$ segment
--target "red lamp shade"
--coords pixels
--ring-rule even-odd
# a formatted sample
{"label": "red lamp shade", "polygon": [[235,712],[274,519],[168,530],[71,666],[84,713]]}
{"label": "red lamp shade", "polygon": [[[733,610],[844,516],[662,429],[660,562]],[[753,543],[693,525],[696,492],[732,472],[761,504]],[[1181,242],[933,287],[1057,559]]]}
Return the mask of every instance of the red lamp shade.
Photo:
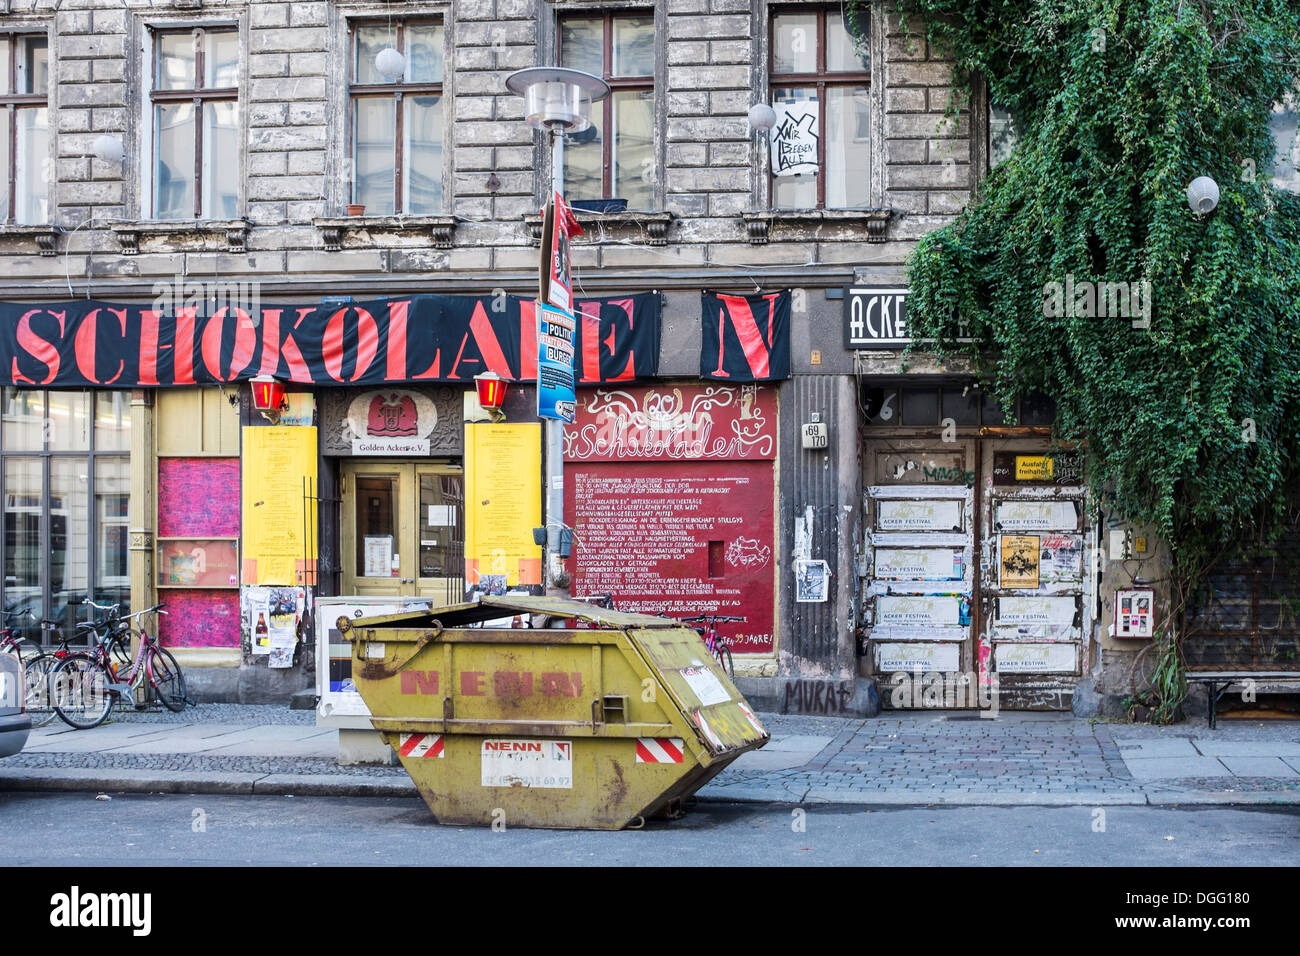
{"label": "red lamp shade", "polygon": [[503,404],[507,389],[507,382],[494,372],[488,371],[475,376],[479,404],[486,410],[499,410]]}
{"label": "red lamp shade", "polygon": [[284,403],[286,391],[284,384],[273,377],[264,375],[250,380],[254,409],[260,412],[272,412],[279,411]]}

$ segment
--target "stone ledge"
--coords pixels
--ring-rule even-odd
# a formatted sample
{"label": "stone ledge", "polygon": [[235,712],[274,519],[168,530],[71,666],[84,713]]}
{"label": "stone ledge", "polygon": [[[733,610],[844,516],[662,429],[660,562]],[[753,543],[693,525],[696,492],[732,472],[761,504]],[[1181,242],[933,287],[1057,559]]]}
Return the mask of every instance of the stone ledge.
{"label": "stone ledge", "polygon": [[428,231],[432,238],[434,249],[449,249],[453,247],[453,235],[460,217],[452,216],[357,216],[338,218],[316,218],[311,221],[323,237],[326,251],[338,251],[341,247],[346,234],[360,231],[386,233],[398,233]]}
{"label": "stone ledge", "polygon": [[109,228],[117,237],[123,255],[134,255],[138,253],[141,237],[154,237],[165,236],[194,242],[204,240],[214,236],[224,238],[226,252],[241,253],[246,251],[246,235],[251,224],[246,218],[228,220],[184,220],[142,221],[110,224]]}
{"label": "stone ledge", "polygon": [[40,256],[51,257],[56,254],[57,237],[65,231],[59,225],[47,224],[0,224],[0,239],[35,240]]}
{"label": "stone ledge", "polygon": [[[788,240],[805,242],[833,239],[841,241],[859,239],[873,244],[886,241],[886,227],[894,213],[892,209],[882,207],[857,209],[753,210],[740,213],[752,245],[768,244],[773,225],[788,227]],[[832,227],[831,235],[824,232],[827,226]]]}
{"label": "stone ledge", "polygon": [[[670,212],[650,212],[630,211],[615,213],[596,213],[575,211],[576,220],[583,229],[588,242],[597,243],[596,237],[605,234],[618,238],[647,235],[647,246],[666,246],[668,229],[676,216]],[[529,230],[532,244],[539,245],[541,240],[542,218],[541,214],[531,213],[521,217]]]}

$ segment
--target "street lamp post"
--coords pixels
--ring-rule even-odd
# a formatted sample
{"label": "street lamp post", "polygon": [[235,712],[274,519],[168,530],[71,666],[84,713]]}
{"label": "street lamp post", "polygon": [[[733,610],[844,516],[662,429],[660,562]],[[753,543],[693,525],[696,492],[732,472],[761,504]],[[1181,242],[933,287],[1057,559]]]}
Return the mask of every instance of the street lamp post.
{"label": "street lamp post", "polygon": [[[546,202],[551,203],[554,196],[563,194],[564,134],[586,129],[590,124],[590,105],[607,97],[611,89],[602,79],[578,70],[556,67],[535,67],[516,71],[505,79],[507,89],[525,99],[525,120],[529,126],[549,134],[551,150],[551,189]],[[563,421],[546,417],[544,424],[545,487],[543,492],[546,550],[544,564],[544,581],[547,592],[567,592],[568,586],[563,577],[563,559],[561,553],[561,533],[564,526]],[[549,263],[542,261],[539,297],[544,303]],[[544,252],[547,245],[544,238],[542,246]]]}

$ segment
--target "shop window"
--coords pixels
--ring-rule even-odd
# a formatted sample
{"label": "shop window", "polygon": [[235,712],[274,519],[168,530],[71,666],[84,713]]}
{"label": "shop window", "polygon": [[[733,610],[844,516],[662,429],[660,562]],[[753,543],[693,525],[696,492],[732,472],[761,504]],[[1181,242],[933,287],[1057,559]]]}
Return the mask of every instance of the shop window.
{"label": "shop window", "polygon": [[1271,168],[1273,182],[1278,188],[1300,194],[1300,90],[1293,89],[1279,102],[1274,104],[1270,121],[1270,128],[1275,148],[1274,160]]}
{"label": "shop window", "polygon": [[942,403],[941,416],[943,420],[951,419],[954,424],[961,426],[978,424],[979,416],[979,393],[971,386],[961,388],[943,388],[942,393]]}
{"label": "shop window", "polygon": [[153,127],[152,208],[155,219],[235,219],[238,214],[239,157],[238,34],[234,28],[159,30],[153,34],[153,88],[150,94]]}
{"label": "shop window", "polygon": [[0,127],[0,168],[6,188],[0,194],[3,221],[29,224],[49,221],[48,190],[50,166],[48,133],[49,127],[48,97],[49,75],[48,38],[44,35],[0,35],[0,104],[8,114]]}
{"label": "shop window", "polygon": [[988,114],[988,154],[990,171],[1008,158],[1019,144],[1021,133],[1020,126],[1012,110],[1006,107],[990,102]]}
{"label": "shop window", "polygon": [[1054,425],[1056,418],[1056,405],[1050,397],[1035,391],[1027,392],[1013,403],[1012,410],[1018,417],[1014,419],[1004,413],[1001,404],[988,393],[970,384],[918,387],[864,387],[861,393],[862,411],[869,425],[883,427],[903,426],[918,427],[938,427],[950,420],[957,426],[999,426],[1015,424],[1022,426],[1044,427]]}
{"label": "shop window", "polygon": [[835,9],[784,11],[772,16],[770,76],[772,104],[777,111],[777,123],[770,134],[779,140],[809,149],[790,149],[787,154],[800,162],[787,170],[815,165],[815,173],[783,174],[782,168],[773,168],[771,186],[774,208],[796,209],[865,207],[870,205],[871,129],[871,65],[866,39],[869,21],[865,12]]}
{"label": "shop window", "polygon": [[3,501],[3,536],[0,547],[3,568],[0,595],[6,621],[35,641],[43,635],[27,614],[59,621],[64,632],[72,638],[76,621],[84,618],[78,603],[87,596],[101,603],[130,604],[127,537],[130,484],[129,458],[130,430],[129,393],[28,390],[6,387],[0,397],[0,495]]}
{"label": "shop window", "polygon": [[1293,508],[1292,516],[1277,541],[1224,542],[1219,561],[1195,588],[1186,608],[1184,652],[1190,667],[1212,668],[1221,667],[1297,669],[1300,664],[1300,571],[1300,517]]}
{"label": "shop window", "polygon": [[[438,215],[443,208],[444,128],[444,26],[437,21],[399,21],[353,24],[351,43],[350,121],[352,173],[351,202],[365,207],[365,215]],[[385,48],[396,49],[404,58],[404,73],[396,77],[381,74],[375,58]]]}
{"label": "shop window", "polygon": [[601,77],[611,86],[611,93],[603,102],[593,105],[590,128],[566,137],[564,165],[565,193],[575,200],[623,199],[631,209],[650,210],[655,206],[654,95],[654,15],[606,15],[563,17],[558,24],[560,65]]}
{"label": "shop window", "polygon": [[1032,391],[1025,394],[1020,401],[1020,411],[1019,424],[1023,426],[1047,426],[1053,424],[1055,420],[1055,402],[1049,397],[1039,392]]}
{"label": "shop window", "polygon": [[901,424],[906,425],[933,425],[939,422],[939,390],[934,388],[928,389],[902,389],[902,409]]}

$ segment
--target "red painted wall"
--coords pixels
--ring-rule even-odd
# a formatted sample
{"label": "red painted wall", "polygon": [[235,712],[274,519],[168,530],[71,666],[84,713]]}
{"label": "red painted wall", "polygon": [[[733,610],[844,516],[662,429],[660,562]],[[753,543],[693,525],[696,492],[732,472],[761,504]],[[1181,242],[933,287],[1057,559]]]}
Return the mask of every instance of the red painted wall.
{"label": "red painted wall", "polygon": [[575,539],[569,565],[573,595],[612,594],[618,609],[680,617],[705,613],[744,616],[747,622],[718,625],[736,653],[770,653],[774,646],[775,561],[774,462],[776,443],[776,392],[772,387],[692,385],[580,390],[576,422],[566,428],[566,522],[574,527]]}
{"label": "red painted wall", "polygon": [[166,604],[167,615],[158,615],[158,632],[163,645],[190,647],[240,647],[240,625],[238,591],[221,589],[164,589],[159,591],[159,599]]}
{"label": "red painted wall", "polygon": [[[161,458],[158,463],[158,537],[238,537],[240,533],[240,460],[236,458]],[[165,588],[159,590],[159,600],[167,605],[168,615],[159,615],[157,627],[164,644],[171,646],[200,647],[240,647],[239,593],[237,589],[181,589]]]}

